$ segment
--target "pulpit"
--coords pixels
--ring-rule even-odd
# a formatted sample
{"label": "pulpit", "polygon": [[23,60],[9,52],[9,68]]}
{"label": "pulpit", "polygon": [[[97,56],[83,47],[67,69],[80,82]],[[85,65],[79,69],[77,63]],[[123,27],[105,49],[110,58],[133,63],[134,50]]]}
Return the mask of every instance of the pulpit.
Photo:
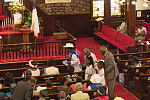
{"label": "pulpit", "polygon": [[27,53],[32,52],[32,49],[28,46],[30,45],[26,45],[29,44],[29,34],[31,33],[30,28],[21,28],[20,31],[23,35],[23,43],[27,44],[22,46],[24,47],[21,49],[22,54],[23,53]]}

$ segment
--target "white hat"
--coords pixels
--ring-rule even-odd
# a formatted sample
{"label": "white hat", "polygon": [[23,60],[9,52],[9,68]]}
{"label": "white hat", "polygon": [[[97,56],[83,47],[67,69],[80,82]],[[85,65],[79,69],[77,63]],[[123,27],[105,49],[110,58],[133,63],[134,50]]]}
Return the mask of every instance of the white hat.
{"label": "white hat", "polygon": [[123,98],[119,97],[115,97],[115,99],[113,100],[125,100]]}
{"label": "white hat", "polygon": [[31,62],[34,60],[30,60],[29,62],[29,66],[33,68],[36,68],[38,66],[36,65],[34,66]]}
{"label": "white hat", "polygon": [[66,43],[66,45],[62,47],[65,47],[63,48],[69,47],[73,48],[74,47],[72,43]]}
{"label": "white hat", "polygon": [[90,81],[94,84],[99,83],[101,83],[101,77],[97,74],[93,74],[91,77]]}

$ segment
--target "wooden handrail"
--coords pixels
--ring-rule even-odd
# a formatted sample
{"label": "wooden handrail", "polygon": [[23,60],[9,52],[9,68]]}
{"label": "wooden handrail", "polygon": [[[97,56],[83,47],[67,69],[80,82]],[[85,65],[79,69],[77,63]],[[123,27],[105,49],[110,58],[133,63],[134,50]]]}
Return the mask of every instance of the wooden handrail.
{"label": "wooden handrail", "polygon": [[76,38],[63,28],[59,26],[56,26],[64,32],[68,34],[68,36],[69,36],[74,40],[76,40]]}
{"label": "wooden handrail", "polygon": [[[14,46],[27,45],[32,45],[41,44],[54,43],[62,43],[62,41],[57,41],[53,42],[42,42],[30,43],[24,43],[12,44],[5,44],[0,46],[0,47],[9,46]],[[64,43],[69,42],[73,42],[73,40],[67,40],[63,41]]]}

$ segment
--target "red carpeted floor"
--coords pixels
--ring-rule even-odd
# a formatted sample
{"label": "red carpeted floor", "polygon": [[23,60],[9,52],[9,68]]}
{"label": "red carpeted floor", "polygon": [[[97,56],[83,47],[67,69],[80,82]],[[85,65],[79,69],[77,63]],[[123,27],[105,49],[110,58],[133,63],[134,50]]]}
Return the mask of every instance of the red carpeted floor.
{"label": "red carpeted floor", "polygon": [[[77,38],[76,43],[76,48],[80,55],[80,62],[83,63],[84,55],[83,51],[85,47],[86,48],[92,48],[92,47],[94,48],[89,50],[94,53],[96,55],[97,59],[104,59],[104,55],[103,57],[100,53],[100,49],[101,45],[96,42],[93,37],[89,37],[87,38]],[[121,97],[125,99],[126,100],[138,100],[132,93],[128,91],[122,86],[118,83],[116,81],[116,85],[115,92],[118,97]]]}

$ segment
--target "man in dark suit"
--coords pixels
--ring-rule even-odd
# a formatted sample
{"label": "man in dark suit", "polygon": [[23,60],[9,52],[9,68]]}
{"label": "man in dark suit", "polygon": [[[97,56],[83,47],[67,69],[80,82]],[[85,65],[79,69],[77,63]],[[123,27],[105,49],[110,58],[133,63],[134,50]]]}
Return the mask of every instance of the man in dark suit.
{"label": "man in dark suit", "polygon": [[12,100],[31,100],[33,93],[33,86],[35,85],[36,81],[37,80],[33,77],[31,77],[28,81],[24,81],[24,80],[17,83],[17,84],[12,90],[12,94],[13,92],[11,99]]}
{"label": "man in dark suit", "polygon": [[108,90],[109,94],[109,100],[113,100],[115,97],[115,82],[116,78],[119,74],[119,71],[118,70],[113,56],[112,53],[109,52],[105,46],[102,46],[100,49],[101,54],[104,55],[104,63],[105,67],[104,65],[105,74],[107,81]]}

